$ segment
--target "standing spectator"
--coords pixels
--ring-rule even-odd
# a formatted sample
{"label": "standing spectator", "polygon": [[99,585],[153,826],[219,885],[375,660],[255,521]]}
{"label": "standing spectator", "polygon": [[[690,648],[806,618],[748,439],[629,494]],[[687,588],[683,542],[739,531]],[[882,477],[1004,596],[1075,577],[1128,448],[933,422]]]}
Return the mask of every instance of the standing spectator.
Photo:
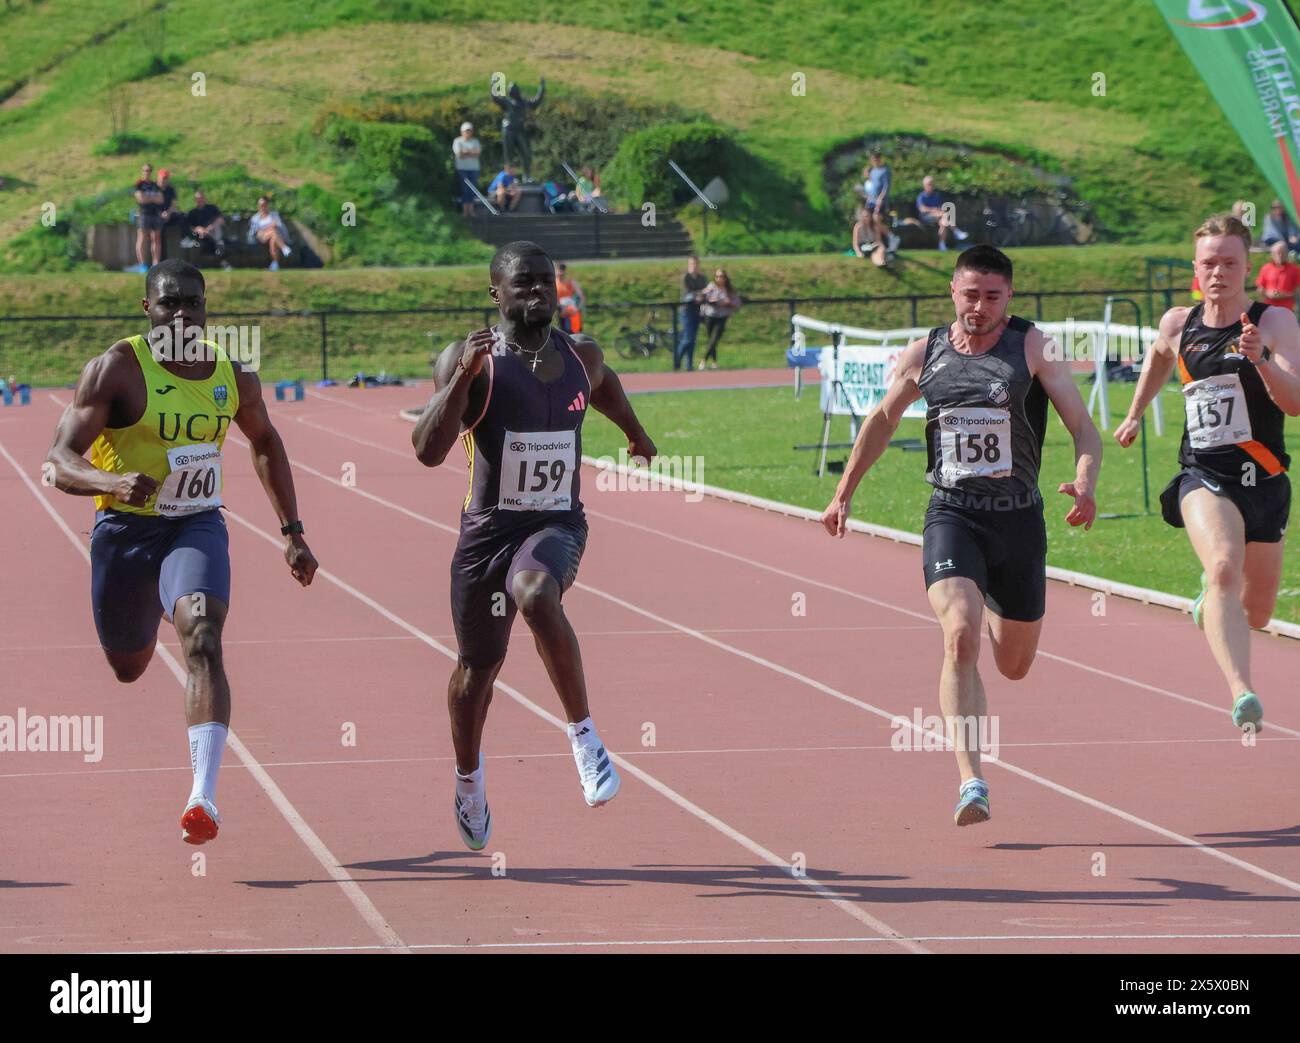
{"label": "standing spectator", "polygon": [[1290,250],[1300,251],[1300,230],[1287,212],[1280,200],[1274,199],[1269,212],[1265,219],[1262,240],[1263,244],[1270,247],[1280,241],[1285,242]]}
{"label": "standing spectator", "polygon": [[699,270],[699,257],[693,254],[687,258],[687,271],[681,278],[680,309],[682,332],[678,343],[675,347],[673,367],[674,371],[679,370],[684,362],[687,372],[694,368],[693,358],[701,314],[701,304],[704,299],[704,293],[709,281]]}
{"label": "standing spectator", "polygon": [[970,237],[949,221],[942,196],[936,189],[935,181],[932,176],[925,176],[923,180],[923,189],[916,199],[916,209],[918,218],[923,224],[937,229],[938,241],[938,250],[945,251],[949,248],[949,231],[961,242]]}
{"label": "standing spectator", "polygon": [[158,187],[162,194],[162,205],[160,213],[164,226],[175,224],[184,226],[184,215],[178,208],[176,204],[177,194],[175,187],[170,184],[170,171],[166,168],[161,168],[158,173]]}
{"label": "standing spectator", "polygon": [[257,211],[249,220],[249,242],[260,242],[268,246],[271,258],[269,270],[276,272],[279,268],[279,260],[281,256],[287,257],[290,252],[287,229],[279,213],[270,209],[269,199],[265,196],[258,198]]}
{"label": "standing spectator", "polygon": [[145,243],[148,238],[152,264],[157,264],[162,258],[161,230],[163,226],[161,215],[163,195],[158,184],[153,179],[153,167],[147,163],[142,168],[141,177],[134,185],[134,197],[138,205],[138,227],[136,249],[139,273],[147,271],[149,266],[145,259]]}
{"label": "standing spectator", "polygon": [[206,253],[212,253],[221,261],[223,268],[229,268],[224,239],[224,217],[219,207],[208,202],[204,192],[200,189],[194,192],[195,207],[186,214],[186,221],[189,227],[189,235],[181,244],[189,248],[198,247]]}
{"label": "standing spectator", "polygon": [[561,329],[567,333],[573,334],[582,332],[582,310],[584,303],[584,295],[579,285],[568,274],[566,264],[560,263],[556,268],[556,289]]}
{"label": "standing spectator", "polygon": [[514,174],[515,168],[513,164],[507,163],[488,186],[487,194],[498,206],[506,209],[513,210],[517,207],[521,196],[521,188]]}
{"label": "standing spectator", "polygon": [[1270,251],[1271,261],[1261,266],[1257,278],[1256,285],[1265,301],[1271,305],[1285,308],[1294,312],[1296,301],[1296,291],[1300,284],[1300,268],[1290,262],[1287,243],[1281,239],[1272,244]]}
{"label": "standing spectator", "polygon": [[717,348],[726,326],[728,318],[741,306],[741,300],[724,269],[718,268],[711,282],[704,288],[701,315],[705,319],[708,335],[707,353],[698,368],[704,369],[707,362],[709,369],[717,369]]}
{"label": "standing spectator", "polygon": [[865,169],[864,195],[869,234],[873,243],[886,243],[886,253],[893,254],[898,250],[899,238],[890,231],[887,206],[892,179],[890,169],[879,151],[873,151],[869,154],[870,166]]}
{"label": "standing spectator", "polygon": [[454,161],[461,192],[461,200],[464,217],[473,216],[473,205],[476,198],[470,187],[477,186],[480,173],[480,161],[481,145],[474,133],[472,122],[465,121],[460,125],[460,136],[453,140]]}

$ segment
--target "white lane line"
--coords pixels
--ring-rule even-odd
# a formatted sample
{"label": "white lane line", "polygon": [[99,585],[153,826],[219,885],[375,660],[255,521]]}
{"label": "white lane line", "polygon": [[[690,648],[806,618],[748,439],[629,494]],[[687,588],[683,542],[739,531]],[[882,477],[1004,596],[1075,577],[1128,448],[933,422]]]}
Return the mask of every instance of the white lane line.
{"label": "white lane line", "polygon": [[[853,599],[924,621],[930,629],[939,627],[933,615],[920,612],[834,584],[822,581],[725,550],[721,548],[647,526],[596,510],[584,504],[586,515],[640,531],[708,553],[714,554],[760,570],[838,593]],[[1130,686],[1230,717],[1231,709],[1123,675],[1104,670],[1071,658],[1039,648],[1037,655]],[[340,438],[366,445],[403,458],[410,458],[407,454],[388,446],[321,426],[321,430]],[[1266,724],[1267,729],[1300,738],[1300,731],[1269,720]],[[458,474],[468,473],[464,469],[445,463],[439,468]],[[1045,625],[1044,632],[1058,628],[1050,623]]]}
{"label": "white lane line", "polygon": [[[804,674],[736,647],[582,582],[575,582],[574,586],[661,625],[669,627],[843,702],[924,736],[927,731],[918,728],[908,719],[851,696]],[[1181,844],[1292,891],[1300,892],[1300,883],[1265,869],[1081,793],[1001,759],[986,756],[984,760],[1003,767],[1015,774],[1151,832]],[[305,464],[291,460],[292,466],[427,525],[458,536],[458,530],[355,486],[350,486]],[[930,739],[942,742],[942,734],[932,732]],[[897,610],[925,619],[921,614],[904,609]],[[444,653],[455,659],[454,653],[447,649]],[[1300,734],[1277,728],[1290,734]]]}
{"label": "white lane line", "polygon": [[[792,878],[855,919],[912,952],[926,952],[923,948],[906,940],[898,931],[837,895],[809,874],[793,872],[793,865],[624,758],[611,752],[610,756],[620,767],[675,804],[766,862],[791,874]],[[324,578],[453,662],[458,658],[456,652],[339,577],[324,569],[319,569],[316,575]],[[498,679],[494,685],[520,705],[562,732],[567,730],[566,723],[528,698],[523,693]],[[282,547],[282,541],[234,512],[229,512],[230,518],[276,547]]]}
{"label": "white lane line", "polygon": [[[581,949],[610,947],[627,948],[684,946],[811,945],[869,944],[889,943],[894,940],[876,936],[854,937],[747,937],[743,938],[585,941],[579,940],[490,943],[416,943],[409,946],[410,950],[480,950]],[[1234,933],[1102,934],[912,936],[906,940],[918,943],[1033,942],[1140,940],[1146,941],[1253,940],[1279,940],[1300,939],[1300,933]],[[119,951],[91,955],[171,955],[285,953],[383,951],[382,946],[318,946],[295,948],[246,948]]]}
{"label": "white lane line", "polygon": [[[889,744],[856,745],[681,749],[661,748],[632,750],[621,755],[625,757],[705,756],[792,753],[867,752],[894,752]],[[1184,744],[1240,744],[1236,739],[1191,739],[1097,740],[1001,743],[1001,747],[1029,748],[1050,747],[1150,745],[1173,746]],[[396,764],[407,763],[451,763],[455,757],[426,755],[417,757],[345,758],[280,762],[262,761],[265,768]],[[1,773],[0,779],[24,779],[49,777],[174,772],[191,772],[189,765],[175,765],[144,768],[88,768],[53,771]],[[513,753],[509,754],[484,754],[487,760],[513,761],[556,758],[568,761],[570,753]],[[1291,742],[1296,740],[1260,738],[1259,742]],[[230,763],[229,770],[240,770],[244,765]],[[408,636],[402,640],[419,640]]]}
{"label": "white lane line", "polygon": [[[361,916],[387,948],[406,952],[404,943],[341,864],[280,789],[231,728],[228,732],[228,744],[255,779],[280,813],[325,870],[337,883]],[[0,452],[14,469],[37,501],[89,565],[90,557],[89,550],[36,487],[4,445],[0,442]],[[169,649],[159,643],[158,653],[183,689],[187,684],[187,673]]]}
{"label": "white lane line", "polygon": [[[938,628],[938,624],[932,616],[834,584],[822,581],[736,554],[729,551],[601,512],[585,508],[588,516],[602,519],[745,564],[751,567],[846,596],[850,598],[928,622],[931,628]],[[1037,655],[1111,680],[1231,717],[1231,709],[1096,667],[1040,648]],[[1300,731],[1267,720],[1264,728],[1300,738]]]}

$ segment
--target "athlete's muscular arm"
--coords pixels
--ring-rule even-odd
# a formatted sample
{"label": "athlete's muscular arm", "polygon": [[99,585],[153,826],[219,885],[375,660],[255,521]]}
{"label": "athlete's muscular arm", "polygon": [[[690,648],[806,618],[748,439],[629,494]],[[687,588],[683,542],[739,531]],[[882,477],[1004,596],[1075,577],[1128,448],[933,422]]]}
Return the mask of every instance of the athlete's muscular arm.
{"label": "athlete's muscular arm", "polygon": [[1056,352],[1047,350],[1049,345],[1055,348],[1054,342],[1035,326],[1025,339],[1026,360],[1030,371],[1043,387],[1074,441],[1076,460],[1076,476],[1073,482],[1060,484],[1058,492],[1074,497],[1074,504],[1065,519],[1072,526],[1082,525],[1088,530],[1096,517],[1095,493],[1102,455],[1101,439],[1074,381],[1069,364]]}
{"label": "athlete's muscular arm", "polygon": [[592,338],[579,334],[574,336],[574,347],[588,375],[591,385],[591,406],[606,416],[619,427],[628,440],[628,453],[630,458],[641,458],[647,465],[657,453],[655,445],[638,420],[615,372],[604,363],[603,352]]}
{"label": "athlete's muscular arm", "polygon": [[884,452],[909,406],[921,397],[919,386],[928,338],[923,337],[911,342],[900,357],[897,372],[882,401],[867,417],[860,430],[833,499],[823,513],[821,521],[830,535],[843,537],[850,512],[852,498],[860,481]]}
{"label": "athlete's muscular arm", "polygon": [[419,461],[428,468],[441,464],[459,436],[462,426],[472,424],[484,408],[488,391],[488,377],[483,371],[486,357],[492,349],[494,336],[490,328],[472,332],[465,340],[451,343],[441,353],[435,365],[434,377],[436,390],[412,432],[412,443]]}
{"label": "athlete's muscular arm", "polygon": [[[254,372],[245,369],[237,363],[233,363],[240,401],[234,421],[248,441],[254,468],[282,526],[299,520],[291,467],[281,439],[271,422],[262,397],[260,381]],[[304,587],[311,583],[318,566],[303,536],[297,534],[289,536],[285,551],[285,558],[293,576]]]}
{"label": "athlete's muscular arm", "polygon": [[110,495],[119,501],[134,506],[143,506],[157,490],[158,482],[152,477],[136,472],[113,474],[95,467],[83,456],[108,423],[114,404],[125,398],[126,384],[133,361],[129,342],[121,341],[86,364],[78,380],[72,401],[61,416],[46,462],[47,479],[57,488],[74,495]]}
{"label": "athlete's muscular arm", "polygon": [[[1261,317],[1258,327],[1244,321],[1239,344],[1240,351],[1257,365],[1257,370],[1275,404],[1290,417],[1300,415],[1300,327],[1293,312],[1286,308],[1270,307]],[[1259,361],[1265,344],[1273,353],[1267,362]]]}
{"label": "athlete's muscular arm", "polygon": [[1121,446],[1127,448],[1136,438],[1140,429],[1140,420],[1147,407],[1155,398],[1168,380],[1176,364],[1179,340],[1190,308],[1178,307],[1168,310],[1161,319],[1158,336],[1147,353],[1128,415],[1115,430],[1114,437]]}

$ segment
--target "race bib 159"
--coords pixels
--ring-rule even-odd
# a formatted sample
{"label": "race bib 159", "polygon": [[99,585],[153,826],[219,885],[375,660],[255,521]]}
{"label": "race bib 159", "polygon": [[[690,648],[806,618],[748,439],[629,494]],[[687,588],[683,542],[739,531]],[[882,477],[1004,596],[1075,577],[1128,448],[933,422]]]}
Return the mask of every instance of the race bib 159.
{"label": "race bib 159", "polygon": [[498,508],[502,510],[566,510],[572,507],[572,482],[576,461],[576,431],[518,432],[505,431],[501,463]]}

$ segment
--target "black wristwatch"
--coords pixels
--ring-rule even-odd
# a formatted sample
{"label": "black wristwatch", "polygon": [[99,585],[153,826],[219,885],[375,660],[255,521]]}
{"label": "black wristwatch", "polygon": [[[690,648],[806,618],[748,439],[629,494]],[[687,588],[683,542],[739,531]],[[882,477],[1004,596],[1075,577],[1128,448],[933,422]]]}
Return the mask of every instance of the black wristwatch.
{"label": "black wristwatch", "polygon": [[1264,345],[1261,352],[1261,356],[1259,361],[1254,364],[1259,365],[1271,360],[1272,354],[1271,349],[1268,345]]}
{"label": "black wristwatch", "polygon": [[283,526],[280,531],[284,536],[296,535],[302,535],[304,531],[303,521],[299,520]]}

